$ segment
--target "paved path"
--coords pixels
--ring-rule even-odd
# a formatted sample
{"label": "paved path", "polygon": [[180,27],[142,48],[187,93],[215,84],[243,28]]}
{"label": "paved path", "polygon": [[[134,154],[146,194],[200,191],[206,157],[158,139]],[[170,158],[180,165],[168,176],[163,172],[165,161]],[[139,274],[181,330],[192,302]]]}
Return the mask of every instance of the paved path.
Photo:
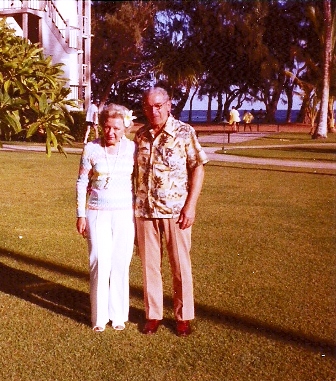
{"label": "paved path", "polygon": [[[256,158],[240,156],[220,154],[214,153],[220,149],[217,147],[204,147],[204,149],[207,154],[209,159],[215,161],[219,161],[237,163],[263,165],[270,165],[290,167],[296,167],[318,169],[327,169],[336,170],[336,163],[332,163],[319,161],[310,161],[292,160],[280,159],[260,158]],[[225,150],[236,149],[268,148],[280,148],[285,146],[283,145],[246,146],[244,147],[230,146],[227,142],[227,137],[220,134],[216,134],[199,136],[200,143],[218,143],[223,145]],[[270,133],[249,132],[245,133],[232,134],[230,138],[230,143],[239,143],[252,140],[270,135]],[[309,144],[299,144],[300,147],[308,146],[307,147],[319,145],[325,145],[330,143],[319,143]],[[298,145],[287,144],[286,147],[297,147]],[[331,143],[336,149],[336,144]]]}
{"label": "paved path", "polygon": [[[240,156],[220,154],[215,153],[218,149],[218,147],[203,147],[210,161],[218,161],[235,163],[252,164],[269,166],[270,165],[290,167],[296,167],[318,169],[327,169],[336,170],[336,163],[332,163],[317,161],[312,161],[290,160],[280,159],[260,158],[256,158]],[[260,146],[257,148],[261,148]]]}
{"label": "paved path", "polygon": [[[252,164],[269,166],[269,165],[289,167],[296,167],[318,169],[325,169],[336,170],[336,163],[332,163],[319,161],[312,161],[290,160],[280,159],[258,158],[220,154],[214,153],[220,149],[217,147],[204,147],[204,149],[211,161],[218,161],[234,163]],[[229,146],[227,142],[227,136],[220,134],[203,135],[199,136],[200,143],[215,143],[220,144],[225,147],[225,150],[242,148],[240,149],[257,148],[269,148],[284,147],[284,145],[273,146],[251,146],[245,147]],[[238,143],[256,139],[265,136],[270,135],[270,133],[250,132],[244,133],[232,134],[230,138],[230,143]],[[42,145],[21,145],[3,144],[3,146],[0,150],[13,151],[21,151],[26,150],[38,152],[45,152],[45,147]],[[82,148],[66,147],[65,151],[69,153],[81,153]],[[315,146],[319,143],[309,144],[300,144],[299,147],[308,146]],[[294,147],[299,145],[290,145],[290,144],[285,147]],[[321,145],[325,145],[330,143],[320,143]],[[53,148],[53,152],[57,152],[57,150]],[[336,149],[336,144],[332,143]]]}
{"label": "paved path", "polygon": [[[18,152],[22,151],[41,152],[46,152],[46,149],[44,145],[35,145],[27,143],[28,144],[22,144],[18,145],[12,144],[3,144],[1,148],[0,146],[0,151],[14,151]],[[65,146],[64,151],[68,153],[80,153],[82,152],[82,148],[70,147],[66,147]],[[58,153],[58,150],[53,148],[51,151],[57,153]]]}

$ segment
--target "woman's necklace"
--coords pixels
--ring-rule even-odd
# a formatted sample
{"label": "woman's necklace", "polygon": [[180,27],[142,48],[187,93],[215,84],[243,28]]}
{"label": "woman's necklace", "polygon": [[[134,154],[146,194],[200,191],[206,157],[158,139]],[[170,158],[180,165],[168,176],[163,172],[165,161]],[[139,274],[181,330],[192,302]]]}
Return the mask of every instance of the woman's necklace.
{"label": "woman's necklace", "polygon": [[114,172],[117,162],[119,155],[121,143],[121,140],[118,145],[118,148],[115,160],[113,166],[112,170],[110,169],[110,165],[107,152],[106,144],[104,144],[104,146],[105,158],[108,170],[108,173],[104,187],[104,189],[108,189],[109,187],[109,183],[111,179],[112,173]]}

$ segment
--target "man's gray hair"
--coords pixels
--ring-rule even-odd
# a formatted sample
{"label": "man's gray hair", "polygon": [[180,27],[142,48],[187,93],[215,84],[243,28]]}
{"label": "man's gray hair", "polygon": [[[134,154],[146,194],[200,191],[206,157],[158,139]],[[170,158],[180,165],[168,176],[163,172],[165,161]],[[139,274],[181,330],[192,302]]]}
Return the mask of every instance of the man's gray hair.
{"label": "man's gray hair", "polygon": [[162,94],[165,100],[166,101],[170,100],[170,98],[167,91],[164,88],[160,87],[152,87],[144,91],[142,100],[145,102],[151,94],[155,93]]}

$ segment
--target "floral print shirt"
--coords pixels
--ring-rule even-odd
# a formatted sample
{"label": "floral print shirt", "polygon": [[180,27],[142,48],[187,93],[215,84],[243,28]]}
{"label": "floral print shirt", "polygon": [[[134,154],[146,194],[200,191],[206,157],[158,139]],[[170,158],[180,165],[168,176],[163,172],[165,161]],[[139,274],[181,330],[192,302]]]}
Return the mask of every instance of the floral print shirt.
{"label": "floral print shirt", "polygon": [[169,116],[165,126],[155,138],[152,131],[146,126],[139,129],[135,137],[137,155],[137,174],[135,216],[146,218],[177,218],[184,205],[188,193],[189,175],[195,167],[207,163],[208,159],[200,144],[197,139],[195,131],[193,127],[174,118]]}

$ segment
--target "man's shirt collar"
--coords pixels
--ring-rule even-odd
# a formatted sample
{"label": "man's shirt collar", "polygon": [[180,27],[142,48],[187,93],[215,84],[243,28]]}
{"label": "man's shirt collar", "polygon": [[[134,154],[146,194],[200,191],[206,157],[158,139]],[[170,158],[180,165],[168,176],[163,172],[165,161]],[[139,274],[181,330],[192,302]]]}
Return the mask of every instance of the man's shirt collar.
{"label": "man's shirt collar", "polygon": [[[173,137],[175,137],[176,133],[176,130],[174,124],[174,120],[175,120],[173,116],[169,115],[167,120],[165,124],[159,133],[165,132]],[[150,128],[149,127],[149,132],[150,132],[153,137],[154,135],[154,130]]]}

